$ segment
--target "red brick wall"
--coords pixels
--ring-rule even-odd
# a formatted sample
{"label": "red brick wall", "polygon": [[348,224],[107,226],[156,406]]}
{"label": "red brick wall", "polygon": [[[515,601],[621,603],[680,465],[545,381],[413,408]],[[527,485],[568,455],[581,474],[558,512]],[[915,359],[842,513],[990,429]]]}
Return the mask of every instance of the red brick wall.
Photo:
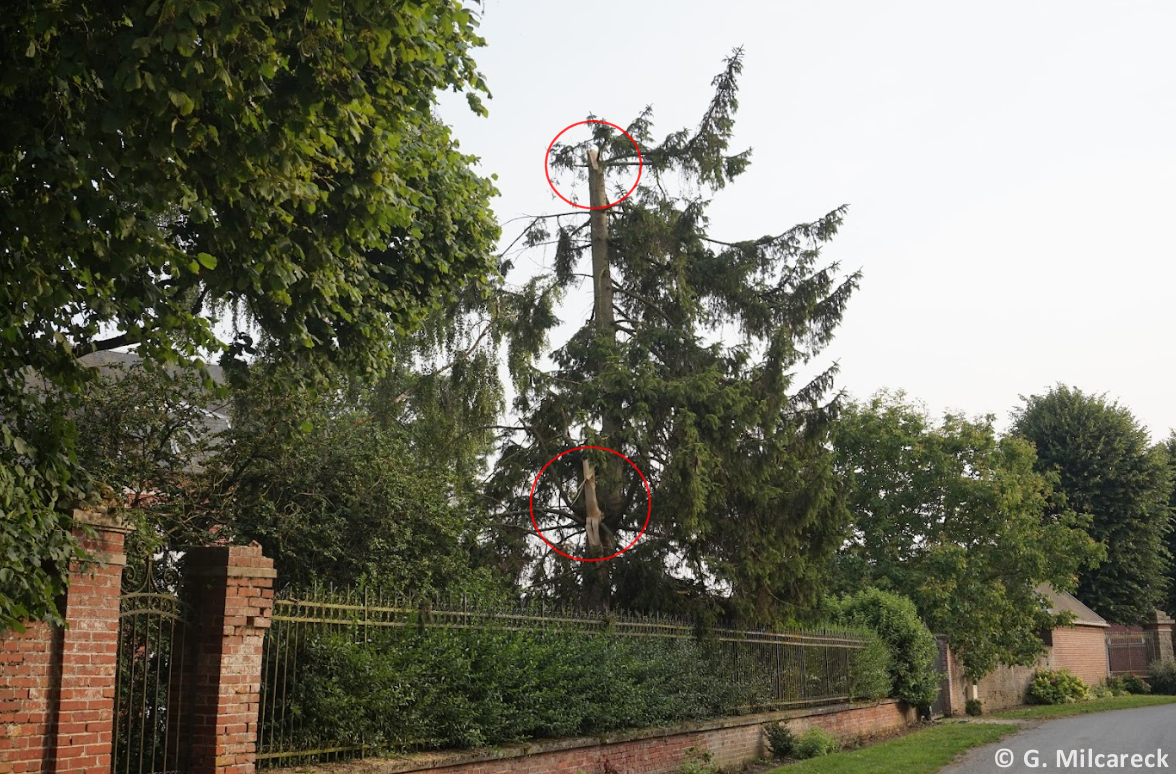
{"label": "red brick wall", "polygon": [[[1069,669],[1091,686],[1102,683],[1108,676],[1108,669],[1105,628],[1089,626],[1074,626],[1055,629],[1052,633],[1053,644],[1033,667],[1000,666],[977,683],[977,695],[986,713],[1025,704],[1026,694],[1036,668]],[[959,661],[952,652],[949,656],[952,691],[950,704],[951,714],[963,714],[965,700],[970,697],[970,681],[966,680]]]}
{"label": "red brick wall", "polygon": [[52,738],[49,734],[51,694],[56,692],[52,685],[58,670],[53,668],[51,661],[60,659],[60,644],[53,641],[60,630],[41,623],[29,624],[24,634],[9,633],[0,637],[0,771],[18,773],[40,771],[47,767]]}
{"label": "red brick wall", "polygon": [[197,689],[192,726],[192,774],[249,774],[254,771],[264,635],[271,622],[273,562],[262,555],[260,544],[193,549],[187,556],[187,580],[193,599],[199,643],[196,670]]}
{"label": "red brick wall", "polygon": [[[532,774],[671,774],[682,764],[690,747],[708,751],[719,766],[736,766],[767,754],[761,727],[768,722],[786,721],[797,734],[813,726],[821,726],[843,739],[866,737],[902,729],[914,721],[914,713],[904,705],[890,701],[877,704],[852,705],[756,715],[611,736],[600,739],[573,739],[536,742],[527,746],[501,748],[491,751],[425,754],[403,758],[364,760],[364,774],[510,774],[518,772]],[[297,774],[328,774],[334,767],[331,763],[317,766],[298,766]]]}
{"label": "red brick wall", "polygon": [[1082,626],[1074,626],[1055,629],[1053,635],[1052,659],[1054,668],[1065,668],[1082,678],[1087,684],[1092,686],[1104,682],[1108,676],[1108,665],[1106,645],[1106,629],[1102,627]]}
{"label": "red brick wall", "polygon": [[25,632],[0,634],[0,772],[52,772],[56,774],[106,774],[110,771],[121,571],[125,562],[122,527],[104,514],[75,512],[75,520],[93,525],[97,536],[87,538],[80,529],[75,534],[97,563],[71,567],[68,589],[60,608],[68,627],[64,629],[40,623],[30,624]]}

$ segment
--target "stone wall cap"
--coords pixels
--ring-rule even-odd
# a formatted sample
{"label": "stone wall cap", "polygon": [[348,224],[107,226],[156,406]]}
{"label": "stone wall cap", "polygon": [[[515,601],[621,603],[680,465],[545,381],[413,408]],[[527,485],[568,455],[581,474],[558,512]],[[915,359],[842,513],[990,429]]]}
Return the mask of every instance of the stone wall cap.
{"label": "stone wall cap", "polygon": [[1156,609],[1148,617],[1146,623],[1148,625],[1172,625],[1176,624],[1176,621],[1164,611]]}
{"label": "stone wall cap", "polygon": [[121,533],[126,533],[133,530],[133,526],[124,522],[123,518],[117,509],[110,508],[98,509],[73,509],[72,514],[74,521],[100,530]]}

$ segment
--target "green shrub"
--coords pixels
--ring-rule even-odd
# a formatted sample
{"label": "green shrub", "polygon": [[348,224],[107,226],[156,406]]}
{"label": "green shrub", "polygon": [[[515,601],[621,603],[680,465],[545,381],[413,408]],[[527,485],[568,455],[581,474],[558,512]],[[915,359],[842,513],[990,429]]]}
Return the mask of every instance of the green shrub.
{"label": "green shrub", "polygon": [[847,597],[834,604],[834,614],[840,624],[866,628],[876,633],[890,651],[891,661],[889,668],[891,688],[891,696],[918,707],[926,707],[934,702],[939,690],[940,677],[935,667],[938,655],[938,648],[935,637],[921,620],[913,603],[905,597],[871,588]]}
{"label": "green shrub", "polygon": [[778,759],[787,757],[793,754],[795,747],[795,737],[791,729],[780,723],[767,723],[763,728],[767,741],[769,751],[772,757]]}
{"label": "green shrub", "polygon": [[853,699],[875,701],[888,697],[892,690],[892,677],[893,657],[890,650],[884,642],[875,635],[870,640],[866,647],[853,652],[850,664],[850,694]]}
{"label": "green shrub", "polygon": [[1133,674],[1122,678],[1122,684],[1125,690],[1131,694],[1147,694],[1151,693],[1151,686],[1140,677]]}
{"label": "green shrub", "polygon": [[270,683],[282,678],[282,685],[267,686],[266,695],[282,704],[269,713],[272,723],[283,717],[297,719],[285,737],[312,747],[367,745],[380,749],[429,749],[475,747],[536,738],[586,735],[737,714],[763,700],[763,690],[706,645],[693,640],[631,638],[580,632],[550,632],[406,627],[368,630],[365,640],[343,630],[301,634],[295,650],[288,654],[292,670],[268,670]]}
{"label": "green shrub", "polygon": [[796,741],[794,747],[794,752],[797,758],[806,759],[836,753],[840,748],[840,742],[834,735],[820,727],[812,727],[800,736]]}
{"label": "green shrub", "polygon": [[1121,677],[1110,677],[1103,683],[1111,696],[1119,696],[1126,695],[1129,693],[1126,688]]}
{"label": "green shrub", "polygon": [[965,703],[965,713],[970,716],[981,716],[983,712],[982,702],[978,699],[968,699]]}
{"label": "green shrub", "polygon": [[713,756],[707,750],[696,747],[690,747],[685,750],[685,759],[676,770],[676,774],[718,774],[718,768],[713,762]]}
{"label": "green shrub", "polygon": [[1170,659],[1165,661],[1156,660],[1149,665],[1148,674],[1148,682],[1153,693],[1168,695],[1176,695],[1176,660]]}
{"label": "green shrub", "polygon": [[1077,676],[1065,669],[1052,670],[1048,669],[1036,669],[1028,693],[1031,702],[1041,704],[1061,704],[1073,702],[1087,698],[1088,689],[1085,683]]}
{"label": "green shrub", "polygon": [[1115,694],[1112,688],[1105,684],[1100,684],[1095,686],[1089,687],[1088,692],[1089,697],[1093,699],[1103,699],[1114,696]]}

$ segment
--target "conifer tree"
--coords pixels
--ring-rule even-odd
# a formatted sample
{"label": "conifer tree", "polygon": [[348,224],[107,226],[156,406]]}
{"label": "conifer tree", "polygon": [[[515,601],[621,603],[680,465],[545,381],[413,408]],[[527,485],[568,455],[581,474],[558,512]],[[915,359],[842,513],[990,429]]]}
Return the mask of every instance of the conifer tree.
{"label": "conifer tree", "polygon": [[[525,322],[531,347],[555,328],[558,299],[587,285],[593,294],[592,316],[546,360],[528,357],[522,347],[509,359],[515,384],[514,423],[506,433],[486,493],[500,517],[494,546],[537,595],[599,609],[619,608],[662,611],[713,610],[747,622],[771,623],[800,615],[813,603],[827,559],[841,540],[846,514],[835,482],[828,436],[839,402],[833,391],[835,364],[802,382],[796,373],[827,346],[860,279],[821,258],[821,247],[837,233],[846,208],[757,239],[721,242],[708,232],[707,198],[746,171],[751,151],[730,152],[742,55],[737,49],[713,82],[714,94],[696,130],[680,130],[655,143],[649,107],[621,132],[598,122],[585,143],[555,145],[550,156],[553,169],[589,183],[591,210],[534,219],[521,239],[525,245],[554,244],[554,268],[517,291],[534,303]],[[573,557],[600,561],[572,562],[526,534],[530,525],[529,497],[534,476],[556,455],[577,446],[603,446],[626,456],[644,473],[652,493],[652,513],[646,533],[626,552],[646,521],[647,499],[643,481],[618,455],[591,449],[564,455],[535,484],[534,516],[549,541]],[[641,183],[629,198],[609,207],[605,187],[642,162]]]}

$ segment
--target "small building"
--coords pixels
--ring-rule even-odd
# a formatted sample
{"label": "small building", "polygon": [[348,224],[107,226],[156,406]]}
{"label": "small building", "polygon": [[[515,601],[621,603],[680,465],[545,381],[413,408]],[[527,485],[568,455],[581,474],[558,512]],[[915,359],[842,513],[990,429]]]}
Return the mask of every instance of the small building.
{"label": "small building", "polygon": [[936,711],[946,715],[958,715],[963,713],[966,699],[978,698],[986,712],[1024,704],[1036,668],[1067,669],[1091,686],[1103,683],[1109,676],[1107,641],[1108,622],[1069,593],[1059,591],[1045,583],[1035,589],[1047,602],[1052,614],[1069,613],[1073,616],[1072,624],[1041,633],[1047,650],[1033,666],[1001,666],[973,685],[965,678],[962,665],[947,648],[945,636],[940,637],[941,665],[946,667]]}

